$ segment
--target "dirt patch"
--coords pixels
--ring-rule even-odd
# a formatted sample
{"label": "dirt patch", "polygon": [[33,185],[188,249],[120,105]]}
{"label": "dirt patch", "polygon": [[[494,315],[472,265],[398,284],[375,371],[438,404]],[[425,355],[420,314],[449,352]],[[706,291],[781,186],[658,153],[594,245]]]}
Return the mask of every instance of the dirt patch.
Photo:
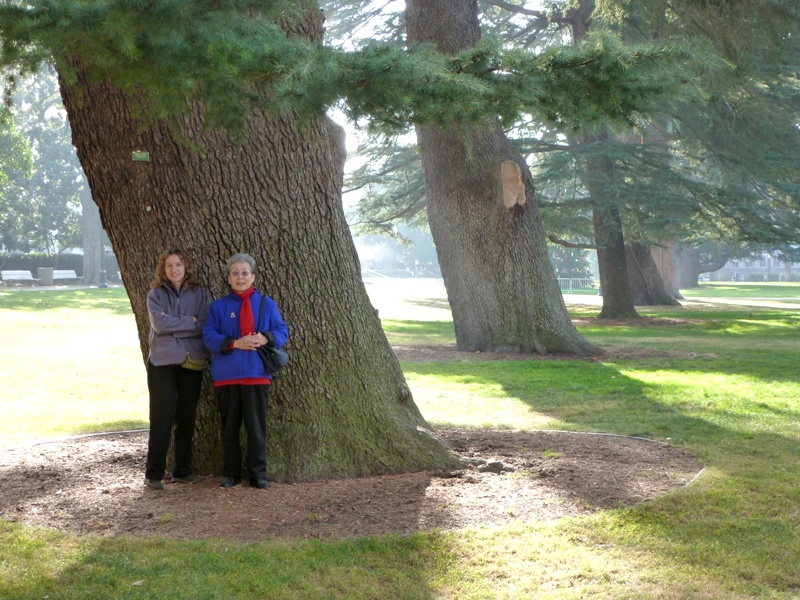
{"label": "dirt patch", "polygon": [[321,538],[326,539],[463,528],[482,524],[497,525],[517,520],[549,520],[642,502],[688,483],[703,467],[690,453],[658,442],[606,435],[560,432],[439,429],[436,434],[471,464],[457,471],[442,473],[425,472],[304,484],[274,484],[266,491],[240,486],[226,490],[219,487],[219,479],[212,476],[194,485],[165,483],[164,491],[155,491],[142,486],[147,440],[146,432],[85,437],[0,451],[0,519],[88,534],[150,536],[191,539],[208,537],[249,540],[277,537]]}

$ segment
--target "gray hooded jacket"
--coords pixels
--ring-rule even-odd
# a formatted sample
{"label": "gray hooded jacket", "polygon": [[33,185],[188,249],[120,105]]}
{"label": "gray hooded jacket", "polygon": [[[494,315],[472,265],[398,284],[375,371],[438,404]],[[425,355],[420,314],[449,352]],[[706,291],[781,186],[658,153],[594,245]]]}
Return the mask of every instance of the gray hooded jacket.
{"label": "gray hooded jacket", "polygon": [[189,353],[194,358],[208,358],[210,355],[202,340],[202,330],[208,314],[210,304],[206,292],[201,288],[190,290],[182,287],[179,293],[171,284],[167,284],[149,291],[147,298],[147,305],[150,322],[149,345],[149,361],[155,366],[176,365],[183,363]]}

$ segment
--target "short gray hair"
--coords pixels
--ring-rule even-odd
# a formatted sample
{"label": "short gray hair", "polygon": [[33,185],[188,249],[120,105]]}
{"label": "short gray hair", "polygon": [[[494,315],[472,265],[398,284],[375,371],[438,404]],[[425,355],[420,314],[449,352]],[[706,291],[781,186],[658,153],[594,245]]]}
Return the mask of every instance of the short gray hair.
{"label": "short gray hair", "polygon": [[232,265],[238,262],[246,262],[249,266],[252,274],[256,269],[256,264],[255,260],[251,255],[243,253],[238,253],[233,255],[227,260],[226,264],[227,272],[230,273]]}

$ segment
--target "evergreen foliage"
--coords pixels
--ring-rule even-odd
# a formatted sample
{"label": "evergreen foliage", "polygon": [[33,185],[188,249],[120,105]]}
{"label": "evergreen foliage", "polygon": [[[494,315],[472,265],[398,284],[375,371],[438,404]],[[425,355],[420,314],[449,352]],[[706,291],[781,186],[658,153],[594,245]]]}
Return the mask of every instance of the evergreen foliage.
{"label": "evergreen foliage", "polygon": [[[634,2],[598,1],[598,14],[630,37],[650,39],[683,38],[708,45],[727,67],[699,62],[694,66],[696,75],[704,81],[705,102],[690,101],[679,110],[664,106],[662,121],[672,126],[667,137],[671,159],[666,165],[664,182],[680,173],[685,182],[673,189],[687,196],[684,202],[677,199],[666,204],[667,211],[675,211],[693,201],[697,219],[683,220],[684,239],[718,239],[735,245],[747,240],[774,245],[796,238],[800,225],[800,186],[796,175],[800,167],[800,83],[797,77],[797,66],[800,62],[800,9],[796,2],[784,0],[744,0],[703,3],[688,1],[638,0]],[[664,190],[654,189],[657,195],[667,197]]]}
{"label": "evergreen foliage", "polygon": [[359,0],[351,2],[341,2],[337,0],[321,0],[319,4],[325,14],[325,34],[327,42],[333,46],[354,48],[364,39],[377,39],[388,42],[403,43],[405,36],[404,12],[400,10],[392,10],[393,0]]}
{"label": "evergreen foliage", "polygon": [[570,278],[587,279],[592,278],[588,256],[588,251],[574,248],[566,248],[550,245],[549,250],[550,261],[556,272],[558,278]]}
{"label": "evergreen foliage", "polygon": [[141,117],[160,118],[186,111],[186,100],[203,102],[208,125],[240,130],[250,110],[260,108],[276,112],[290,110],[307,118],[339,103],[354,122],[366,118],[375,128],[402,129],[409,123],[445,123],[457,120],[473,121],[493,114],[510,123],[521,113],[537,113],[571,128],[608,119],[629,122],[649,110],[656,96],[688,93],[694,90],[682,67],[693,57],[683,50],[657,43],[631,48],[610,36],[597,36],[583,47],[549,50],[540,55],[528,50],[508,49],[490,39],[453,58],[440,55],[430,47],[370,42],[348,52],[285,34],[278,23],[292,22],[293,10],[302,8],[302,2],[176,0],[87,2],[78,0],[42,0],[24,4],[6,4],[0,7],[1,65],[22,72],[34,70],[51,55],[61,76],[71,77],[71,61],[79,60],[97,80],[109,80],[125,90],[139,93]]}
{"label": "evergreen foliage", "polygon": [[427,228],[426,200],[424,180],[415,143],[403,143],[394,139],[386,140],[373,136],[359,147],[354,159],[366,159],[364,163],[347,175],[345,193],[359,193],[359,200],[350,217],[350,224],[359,235],[375,233],[398,237],[398,222],[420,228]]}

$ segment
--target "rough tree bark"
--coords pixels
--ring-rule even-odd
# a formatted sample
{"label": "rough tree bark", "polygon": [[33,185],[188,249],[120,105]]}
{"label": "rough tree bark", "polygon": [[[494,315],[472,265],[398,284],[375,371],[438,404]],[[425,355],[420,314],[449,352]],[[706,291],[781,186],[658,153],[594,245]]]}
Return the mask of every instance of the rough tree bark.
{"label": "rough tree bark", "polygon": [[[545,235],[535,197],[533,180],[525,161],[513,148],[495,119],[483,123],[445,127],[417,127],[416,132],[424,171],[429,222],[452,312],[458,349],[466,351],[499,351],[584,354],[600,352],[578,333],[568,316],[556,277],[548,258]],[[480,36],[476,0],[407,0],[406,21],[409,42],[434,43],[443,53],[454,54],[475,44]]]}
{"label": "rough tree bark", "polygon": [[[592,211],[595,236],[597,247],[598,266],[603,302],[598,318],[607,319],[620,319],[635,318],[639,316],[635,309],[628,274],[625,247],[619,210],[613,206],[595,206]],[[590,184],[586,184],[593,198],[595,194]]]}
{"label": "rough tree bark", "polygon": [[[276,480],[297,481],[453,467],[458,459],[431,434],[416,406],[361,281],[357,256],[345,221],[340,198],[344,152],[342,131],[323,117],[300,128],[290,114],[274,117],[256,113],[248,120],[239,142],[221,131],[204,131],[201,113],[197,108],[170,125],[160,122],[144,125],[131,119],[130,98],[107,82],[89,82],[78,64],[79,81],[74,86],[61,81],[63,98],[73,131],[73,139],[119,263],[136,318],[142,350],[145,354],[148,326],[145,299],[157,255],[172,243],[180,246],[198,261],[203,283],[215,299],[228,292],[223,261],[234,252],[249,252],[257,259],[256,287],[275,298],[290,329],[291,364],[277,377],[271,399],[268,448],[269,476]],[[217,473],[221,463],[217,414],[208,380],[201,400],[195,456],[197,471]],[[319,39],[322,32],[322,13],[313,12],[300,32]],[[149,151],[150,161],[132,161],[132,151]]]}
{"label": "rough tree bark", "polygon": [[681,305],[678,301],[667,292],[665,285],[651,252],[651,248],[641,243],[626,244],[626,261],[628,269],[628,276],[631,284],[633,303],[638,306]]}

